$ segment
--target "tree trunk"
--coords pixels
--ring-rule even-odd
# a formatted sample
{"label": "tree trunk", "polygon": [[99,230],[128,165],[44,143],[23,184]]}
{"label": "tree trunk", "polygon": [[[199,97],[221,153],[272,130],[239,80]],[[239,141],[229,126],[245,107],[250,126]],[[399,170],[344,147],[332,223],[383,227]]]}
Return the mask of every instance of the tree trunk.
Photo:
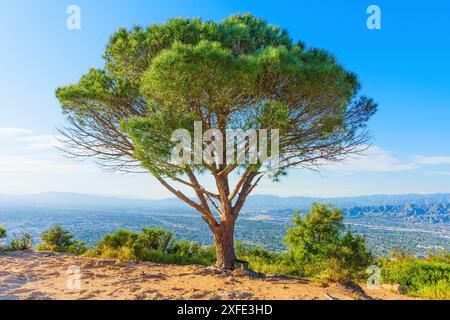
{"label": "tree trunk", "polygon": [[222,269],[229,270],[233,270],[235,266],[236,259],[234,245],[234,221],[227,222],[222,222],[218,229],[214,233],[215,244],[216,250],[216,267]]}

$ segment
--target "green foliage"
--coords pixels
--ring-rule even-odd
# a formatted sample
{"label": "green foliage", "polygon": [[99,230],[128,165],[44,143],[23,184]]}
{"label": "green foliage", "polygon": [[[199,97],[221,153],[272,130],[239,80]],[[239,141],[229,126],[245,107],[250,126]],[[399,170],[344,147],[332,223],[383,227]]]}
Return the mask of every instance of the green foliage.
{"label": "green foliage", "polygon": [[31,235],[28,233],[23,231],[19,234],[15,234],[11,242],[9,247],[9,251],[19,251],[30,250],[32,247],[33,243]]}
{"label": "green foliage", "polygon": [[[357,77],[337,62],[333,55],[323,50],[308,48],[301,42],[295,43],[286,31],[250,14],[237,14],[218,22],[179,18],[170,20],[165,23],[151,25],[147,28],[136,27],[131,30],[121,28],[111,37],[104,54],[105,69],[90,69],[78,83],[57,89],[56,95],[74,130],[67,135],[74,150],[80,149],[105,161],[120,162],[121,157],[133,157],[154,175],[171,175],[182,174],[182,168],[170,164],[169,160],[174,142],[170,138],[175,129],[184,129],[193,134],[193,121],[197,120],[209,127],[216,125],[221,130],[232,128],[248,129],[271,128],[280,129],[280,137],[290,137],[281,143],[281,156],[289,154],[289,166],[294,166],[299,159],[303,165],[317,159],[318,154],[327,159],[335,159],[367,140],[363,131],[369,118],[375,113],[377,105],[369,98],[357,96],[360,87]],[[279,177],[285,172],[281,169],[273,177]],[[202,164],[195,169],[209,169]],[[315,145],[307,150],[304,145]]]}
{"label": "green foliage", "polygon": [[106,259],[118,259],[136,261],[148,261],[161,263],[178,264],[199,264],[208,265],[212,264],[215,258],[215,252],[213,247],[203,248],[194,242],[182,241],[176,241],[173,237],[172,233],[161,229],[154,229],[144,228],[140,233],[121,229],[107,235],[93,248],[84,254],[88,257],[98,257]]}
{"label": "green foliage", "polygon": [[448,260],[448,253],[440,255],[433,254],[429,259],[421,259],[405,255],[396,254],[390,259],[383,259],[379,262],[382,266],[382,276],[383,282],[393,284],[400,284],[407,290],[408,295],[416,296],[428,299],[450,299],[450,264]]}
{"label": "green foliage", "polygon": [[419,288],[415,294],[416,295],[424,299],[435,300],[450,300],[450,281],[446,280],[441,280],[436,283],[437,284],[429,285],[424,285]]}
{"label": "green foliage", "polygon": [[0,227],[0,239],[3,238],[5,238],[6,237],[7,229],[1,226]]}
{"label": "green foliage", "polygon": [[433,253],[429,253],[427,257],[427,261],[442,263],[445,263],[450,265],[450,252],[431,252]]}
{"label": "green foliage", "polygon": [[165,252],[171,243],[173,236],[171,232],[161,229],[157,229],[143,228],[136,242],[136,246],[139,248],[146,248],[163,252]]}
{"label": "green foliage", "polygon": [[372,263],[373,257],[366,245],[364,237],[347,232],[335,245],[331,247],[324,259],[328,259],[327,266],[328,270],[325,274],[325,278],[335,281],[342,282],[346,282],[354,280],[360,280],[365,279],[367,267]]}
{"label": "green foliage", "polygon": [[190,242],[186,240],[177,241],[173,242],[171,246],[168,250],[169,254],[185,258],[191,259],[195,259],[196,257],[200,257],[204,260],[210,262],[205,264],[210,264],[214,261],[215,257],[215,248],[212,246],[205,247],[201,247],[198,243],[194,242]]}
{"label": "green foliage", "polygon": [[58,252],[60,253],[65,252],[72,253],[78,255],[83,254],[86,250],[86,245],[82,242],[74,241],[72,233],[63,229],[60,225],[56,225],[49,230],[42,232],[41,239],[42,243],[36,246],[36,251]]}
{"label": "green foliage", "polygon": [[373,257],[367,247],[363,237],[345,231],[342,212],[327,205],[314,204],[303,220],[298,211],[293,217],[293,227],[288,230],[284,241],[288,248],[287,252],[279,254],[269,252],[261,248],[254,248],[248,249],[238,246],[238,253],[239,257],[249,262],[249,266],[254,270],[260,272],[279,273],[311,278],[319,278],[325,280],[342,282],[357,281],[365,278],[365,271],[372,261]]}
{"label": "green foliage", "polygon": [[[33,244],[31,235],[29,233],[22,231],[22,232],[18,234],[14,234],[13,238],[10,243],[9,245],[1,245],[0,243],[0,252],[22,251],[31,249]],[[3,227],[0,226],[0,239],[4,238],[6,237],[7,229]]]}
{"label": "green foliage", "polygon": [[7,234],[7,229],[4,227],[0,226],[0,253],[2,252],[9,251],[9,248],[6,246],[1,245],[3,244],[1,239],[5,238]]}
{"label": "green foliage", "polygon": [[238,242],[236,249],[236,253],[239,258],[240,259],[248,262],[249,268],[254,271],[266,274],[278,274],[293,275],[297,274],[295,268],[291,266],[286,263],[286,256],[282,254],[271,252],[264,248],[258,247],[252,247],[248,248]]}
{"label": "green foliage", "polygon": [[293,219],[294,227],[288,230],[285,242],[288,248],[288,263],[293,264],[298,264],[298,270],[301,275],[306,276],[319,277],[334,281],[345,282],[364,278],[366,269],[371,263],[373,258],[366,246],[364,238],[360,236],[356,236],[349,232],[344,233],[343,215],[341,210],[333,208],[329,205],[314,204],[303,220],[298,212]]}

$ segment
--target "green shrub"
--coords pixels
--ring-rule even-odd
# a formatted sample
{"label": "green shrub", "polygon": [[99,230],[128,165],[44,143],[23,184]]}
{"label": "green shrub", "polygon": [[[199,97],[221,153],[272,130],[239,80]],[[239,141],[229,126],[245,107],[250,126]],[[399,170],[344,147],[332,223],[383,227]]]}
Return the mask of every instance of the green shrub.
{"label": "green shrub", "polygon": [[363,280],[366,276],[366,270],[373,260],[373,256],[366,246],[364,237],[347,232],[334,246],[331,246],[329,251],[325,258],[328,259],[325,277],[337,282],[345,282],[355,280]]}
{"label": "green shrub", "polygon": [[194,242],[182,241],[176,241],[173,237],[172,233],[161,229],[156,229],[144,228],[140,233],[132,231],[120,229],[110,234],[105,235],[103,239],[99,241],[95,247],[85,253],[84,256],[89,257],[99,257],[105,259],[116,259],[136,261],[148,261],[160,263],[175,264],[196,264],[209,265],[213,263],[215,259],[215,252],[213,247],[203,248]]}
{"label": "green shrub", "polygon": [[36,247],[36,251],[53,252],[60,252],[58,253],[66,252],[75,254],[79,255],[85,253],[86,249],[84,242],[73,241],[73,235],[69,231],[65,230],[59,225],[55,225],[54,227],[49,230],[42,232],[41,239],[42,243]]}
{"label": "green shrub", "polygon": [[450,265],[450,252],[438,252],[440,253],[433,252],[435,253],[431,253],[427,256],[427,260],[430,261],[435,262],[439,262],[446,263]]}
{"label": "green shrub", "polygon": [[283,274],[311,278],[317,278],[328,281],[347,282],[362,280],[366,277],[366,270],[373,260],[372,255],[366,246],[365,239],[361,236],[356,236],[349,232],[345,232],[342,212],[327,205],[313,204],[311,211],[307,213],[304,220],[297,211],[293,219],[293,227],[287,230],[287,234],[284,240],[288,250],[279,254],[268,251],[262,248],[255,248],[247,249],[239,244],[237,252],[239,258],[248,261],[250,269],[258,272]]}
{"label": "green shrub", "polygon": [[119,229],[110,234],[105,235],[103,239],[99,242],[97,246],[101,248],[102,247],[109,247],[115,249],[122,247],[132,247],[136,242],[139,237],[139,233],[127,230]]}
{"label": "green shrub", "polygon": [[440,280],[440,281],[433,285],[429,285],[421,286],[417,292],[416,293],[417,296],[423,298],[423,299],[438,300],[450,300],[450,282],[445,280]]}
{"label": "green shrub", "polygon": [[195,242],[191,242],[184,240],[181,241],[174,241],[168,250],[168,254],[176,255],[181,257],[192,258],[201,257],[202,259],[206,259],[212,262],[215,260],[215,250],[214,246],[203,247]]}
{"label": "green shrub", "polygon": [[1,226],[0,227],[0,239],[3,238],[5,238],[6,237],[7,229]]}
{"label": "green shrub", "polygon": [[446,260],[445,254],[440,258],[434,256],[428,259],[420,259],[409,256],[396,254],[392,259],[383,259],[379,262],[382,266],[382,278],[384,283],[397,284],[402,285],[407,291],[408,295],[416,296],[431,299],[443,299],[441,298],[450,299],[450,265]]}
{"label": "green shrub", "polygon": [[164,253],[165,254],[173,239],[173,233],[160,229],[143,228],[140,234],[139,233],[135,242],[132,247],[136,256],[138,260],[148,260],[148,250]]}
{"label": "green shrub", "polygon": [[291,266],[287,263],[287,259],[281,254],[271,252],[264,248],[258,247],[254,247],[248,248],[243,246],[242,244],[238,243],[236,247],[236,253],[238,258],[247,262],[250,269],[254,271],[266,274],[282,274],[295,275],[295,267]]}
{"label": "green shrub", "polygon": [[297,266],[294,269],[296,274],[301,276],[317,278],[321,278],[332,281],[345,282],[361,280],[365,277],[365,271],[374,258],[366,246],[365,239],[361,236],[356,236],[349,232],[344,233],[345,229],[342,211],[329,205],[313,204],[311,211],[307,213],[304,220],[297,211],[294,217],[293,222],[294,226],[287,231],[287,235],[284,241],[288,248],[287,259],[287,264]]}
{"label": "green shrub", "polygon": [[31,235],[29,233],[22,231],[19,235],[15,234],[11,242],[9,247],[9,251],[19,251],[30,250],[32,247],[33,243]]}
{"label": "green shrub", "polygon": [[1,226],[0,227],[0,253],[3,252],[9,251],[9,247],[5,246],[3,246],[3,241],[2,239],[6,237],[7,231],[7,229]]}

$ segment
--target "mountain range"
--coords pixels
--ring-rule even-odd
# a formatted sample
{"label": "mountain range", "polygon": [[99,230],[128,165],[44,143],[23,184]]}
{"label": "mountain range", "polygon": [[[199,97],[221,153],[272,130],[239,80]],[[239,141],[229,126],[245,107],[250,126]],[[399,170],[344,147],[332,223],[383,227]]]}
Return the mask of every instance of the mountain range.
{"label": "mountain range", "polygon": [[[306,211],[313,202],[324,203],[330,203],[342,209],[347,216],[356,218],[367,217],[390,217],[419,222],[450,222],[450,194],[432,194],[426,195],[412,194],[404,195],[380,195],[328,198],[304,197],[299,196],[289,197],[282,197],[270,195],[254,195],[249,197],[244,210],[262,213],[267,212],[279,212],[297,210]],[[160,209],[190,210],[190,208],[180,200],[175,198],[156,200],[126,198],[85,194],[49,192],[45,193],[22,195],[10,195],[0,194],[0,207],[33,207],[93,209],[97,208]]]}

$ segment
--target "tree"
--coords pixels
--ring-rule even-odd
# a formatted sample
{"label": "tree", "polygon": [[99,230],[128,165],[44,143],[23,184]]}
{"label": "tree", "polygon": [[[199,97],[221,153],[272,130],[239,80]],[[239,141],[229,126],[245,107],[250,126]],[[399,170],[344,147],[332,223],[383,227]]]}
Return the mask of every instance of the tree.
{"label": "tree", "polygon": [[[367,120],[376,112],[376,105],[371,99],[358,95],[359,85],[356,75],[344,69],[332,55],[323,50],[306,48],[302,42],[294,43],[287,32],[249,14],[232,16],[219,23],[203,21],[199,19],[173,19],[164,24],[155,24],[145,29],[137,27],[129,31],[121,29],[112,36],[104,54],[105,64],[104,69],[92,69],[76,84],[57,89],[56,94],[70,124],[61,130],[66,144],[64,150],[68,155],[76,157],[95,157],[98,163],[110,170],[128,172],[149,172],[166,188],[177,197],[198,211],[209,226],[214,237],[217,254],[217,267],[230,269],[234,267],[234,230],[236,221],[247,198],[264,176],[276,181],[292,167],[316,168],[323,163],[342,160],[348,155],[362,150],[370,138],[366,129]],[[227,158],[226,151],[215,152],[211,160],[182,165],[173,163],[171,156],[175,143],[171,138],[176,129],[185,129],[192,135],[195,131],[195,122],[199,122],[205,130],[213,128],[225,136],[227,129],[278,129],[280,162],[276,170],[268,170],[268,161],[247,162],[243,164],[220,163],[217,158]],[[208,175],[215,183],[215,190],[208,190],[198,182],[198,175]],[[204,150],[214,142],[212,138],[199,146]],[[250,144],[246,141],[236,146],[248,151]],[[266,140],[271,147],[275,142],[271,134]],[[190,198],[186,190],[191,190],[197,199]],[[195,145],[191,150],[194,157]]]}
{"label": "tree", "polygon": [[84,253],[87,249],[85,243],[73,240],[73,234],[69,231],[64,229],[59,225],[54,225],[50,230],[44,231],[41,235],[41,243],[36,247],[36,251],[61,252],[67,252],[79,255]]}
{"label": "tree", "polygon": [[32,237],[28,232],[22,231],[18,234],[14,234],[13,238],[11,241],[10,246],[10,250],[15,251],[24,251],[29,250],[31,249],[33,245],[33,241]]}
{"label": "tree", "polygon": [[293,227],[287,231],[287,234],[284,240],[288,248],[288,260],[292,263],[296,264],[301,271],[302,276],[317,276],[317,274],[325,274],[328,279],[341,282],[346,282],[363,278],[367,268],[372,261],[373,257],[366,245],[364,237],[357,235],[353,235],[351,231],[347,231],[343,222],[344,217],[342,211],[331,206],[314,203],[310,211],[306,214],[305,219],[301,217],[300,212],[296,212],[293,221]]}

